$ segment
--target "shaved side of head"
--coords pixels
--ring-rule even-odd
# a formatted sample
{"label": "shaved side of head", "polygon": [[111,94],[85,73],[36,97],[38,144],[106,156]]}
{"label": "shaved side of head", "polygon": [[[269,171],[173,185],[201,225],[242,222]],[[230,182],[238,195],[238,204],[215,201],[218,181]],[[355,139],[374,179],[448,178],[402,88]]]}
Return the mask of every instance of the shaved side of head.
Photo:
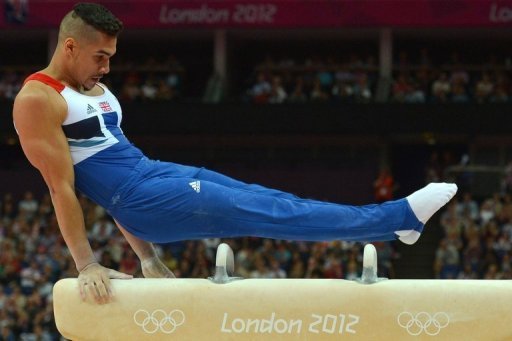
{"label": "shaved side of head", "polygon": [[58,39],[59,43],[61,43],[68,38],[72,38],[78,41],[83,40],[89,41],[95,38],[98,32],[106,34],[113,37],[117,37],[123,28],[122,22],[103,6],[98,4],[88,3],[79,3],[74,6],[73,10],[66,14],[62,20],[60,25]]}
{"label": "shaved side of head", "polygon": [[97,33],[94,28],[88,25],[80,18],[74,15],[73,10],[65,16],[61,22],[59,30],[58,39],[59,43],[61,43],[68,38],[72,38],[78,41],[88,40],[92,40]]}

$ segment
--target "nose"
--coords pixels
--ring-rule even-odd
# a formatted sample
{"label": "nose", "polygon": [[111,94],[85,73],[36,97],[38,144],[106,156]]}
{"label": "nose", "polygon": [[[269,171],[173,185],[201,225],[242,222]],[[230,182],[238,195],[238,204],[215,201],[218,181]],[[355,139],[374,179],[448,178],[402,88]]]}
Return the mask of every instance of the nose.
{"label": "nose", "polygon": [[100,73],[103,74],[108,74],[110,70],[109,60],[107,60],[105,64],[100,68]]}

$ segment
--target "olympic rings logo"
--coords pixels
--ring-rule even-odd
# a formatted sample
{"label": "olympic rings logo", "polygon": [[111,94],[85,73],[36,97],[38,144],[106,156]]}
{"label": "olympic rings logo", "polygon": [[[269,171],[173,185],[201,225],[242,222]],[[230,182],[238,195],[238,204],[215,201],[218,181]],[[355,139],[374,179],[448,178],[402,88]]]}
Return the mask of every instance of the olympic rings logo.
{"label": "olympic rings logo", "polygon": [[136,325],[141,327],[146,334],[153,334],[160,330],[160,332],[167,334],[173,333],[178,326],[182,325],[185,321],[185,317],[184,313],[180,310],[174,309],[168,315],[163,309],[158,309],[152,312],[151,314],[147,311],[143,309],[140,309],[134,313],[133,318]]}
{"label": "olympic rings logo", "polygon": [[442,329],[449,325],[450,319],[447,313],[443,312],[437,312],[432,316],[426,312],[418,312],[415,316],[411,313],[407,312],[403,312],[398,315],[397,321],[399,325],[403,328],[407,330],[410,335],[415,336],[419,335],[424,332],[426,334],[431,336],[435,336],[439,334]]}

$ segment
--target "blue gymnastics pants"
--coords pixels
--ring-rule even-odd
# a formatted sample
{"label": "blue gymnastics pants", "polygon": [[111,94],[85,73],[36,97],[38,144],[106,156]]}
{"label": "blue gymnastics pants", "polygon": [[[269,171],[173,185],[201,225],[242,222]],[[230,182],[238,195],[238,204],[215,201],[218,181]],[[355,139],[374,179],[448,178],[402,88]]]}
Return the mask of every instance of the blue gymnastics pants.
{"label": "blue gymnastics pants", "polygon": [[291,194],[253,184],[246,184],[215,172],[200,168],[186,166],[143,158],[134,169],[129,180],[119,188],[107,210],[129,232],[144,240],[157,243],[164,243],[176,241],[209,238],[226,238],[248,236],[288,240],[317,241],[337,240],[356,241],[383,241],[396,239],[395,231],[412,229],[421,232],[424,226],[415,216],[405,198],[380,204],[360,206],[343,205],[299,198]]}

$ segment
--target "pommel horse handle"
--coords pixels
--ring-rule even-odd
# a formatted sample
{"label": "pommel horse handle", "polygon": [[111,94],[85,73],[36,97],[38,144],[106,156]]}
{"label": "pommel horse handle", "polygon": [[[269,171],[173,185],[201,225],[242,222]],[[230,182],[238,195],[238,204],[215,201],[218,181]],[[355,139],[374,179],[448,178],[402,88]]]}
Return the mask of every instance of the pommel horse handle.
{"label": "pommel horse handle", "polygon": [[216,264],[215,273],[213,277],[208,278],[213,282],[219,284],[223,284],[231,282],[235,280],[243,279],[240,277],[231,277],[234,273],[235,266],[234,265],[234,255],[232,249],[227,244],[223,243],[218,246],[216,256]]}

